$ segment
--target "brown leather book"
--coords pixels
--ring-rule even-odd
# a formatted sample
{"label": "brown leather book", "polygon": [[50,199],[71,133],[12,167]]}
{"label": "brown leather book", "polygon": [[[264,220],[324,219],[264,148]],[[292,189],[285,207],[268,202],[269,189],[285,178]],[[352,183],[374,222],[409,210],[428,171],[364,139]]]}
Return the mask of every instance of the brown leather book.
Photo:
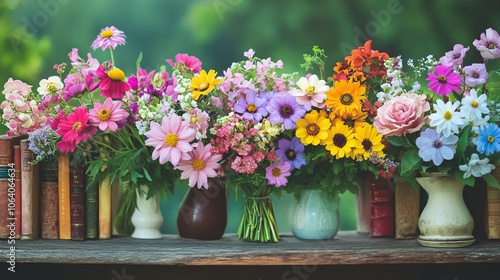
{"label": "brown leather book", "polygon": [[20,145],[14,145],[14,154],[15,184],[15,214],[14,212],[15,220],[15,239],[21,239],[22,214],[22,210],[21,191],[22,193],[21,184],[21,152]]}
{"label": "brown leather book", "polygon": [[70,166],[70,193],[71,225],[71,239],[80,241],[85,240],[85,178],[83,166],[80,164],[75,164]]}
{"label": "brown leather book", "polygon": [[383,178],[374,179],[376,178],[369,178],[371,218],[370,223],[370,236],[393,236],[395,231],[394,208],[394,191],[391,189],[387,180]]}
{"label": "brown leather book", "polygon": [[30,240],[39,238],[39,202],[40,198],[39,196],[40,192],[39,177],[39,164],[33,165],[29,163],[35,159],[34,153],[29,148],[29,139],[23,139],[20,146],[21,152],[21,185],[22,211],[21,239]]}
{"label": "brown leather book", "polygon": [[[0,238],[8,238],[10,233],[9,224],[13,220],[15,226],[14,216],[15,207],[11,207],[9,205],[9,189],[15,190],[15,184],[14,180],[15,172],[13,148],[13,138],[3,135],[0,138]],[[15,202],[10,205],[15,206]],[[11,195],[15,195],[13,191]],[[13,211],[10,211],[10,207]],[[10,215],[10,213],[14,214]]]}
{"label": "brown leather book", "polygon": [[57,160],[45,161],[40,162],[40,176],[39,174],[41,194],[40,195],[40,214],[41,238],[48,239],[59,239],[59,208],[58,185],[58,164]]}

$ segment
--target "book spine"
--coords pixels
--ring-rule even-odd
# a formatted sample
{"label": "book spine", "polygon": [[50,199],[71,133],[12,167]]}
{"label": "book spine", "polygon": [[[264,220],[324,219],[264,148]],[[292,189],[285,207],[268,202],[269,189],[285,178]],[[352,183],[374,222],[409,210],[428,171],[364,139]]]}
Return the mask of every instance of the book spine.
{"label": "book spine", "polygon": [[98,197],[99,201],[98,209],[99,213],[99,239],[111,239],[111,191],[109,179],[111,179],[107,175],[100,184],[99,189]]}
{"label": "book spine", "polygon": [[398,177],[394,178],[395,186],[395,239],[410,239],[417,238],[419,233],[418,222],[420,214],[420,187],[413,188],[410,183]]}
{"label": "book spine", "polygon": [[[486,201],[486,208],[485,221],[486,235],[488,239],[500,239],[500,189],[497,189],[487,184]],[[491,170],[491,174],[500,182],[500,164],[495,164],[495,169]]]}
{"label": "book spine", "polygon": [[61,154],[58,159],[58,184],[59,214],[59,239],[67,240],[71,240],[71,226],[70,203],[70,173],[69,154]]}
{"label": "book spine", "polygon": [[41,238],[48,239],[59,239],[59,216],[58,181],[58,164],[57,159],[50,161],[42,161],[40,164],[40,185],[41,191],[40,198]]}
{"label": "book spine", "polygon": [[21,152],[21,190],[22,204],[21,206],[22,216],[21,239],[33,240],[39,238],[39,198],[38,165],[32,165],[29,163],[35,159],[34,153],[29,148],[29,139],[23,139],[20,146]]}
{"label": "book spine", "polygon": [[22,215],[21,184],[21,154],[20,145],[14,145],[14,156],[15,178],[15,222],[16,220],[15,227],[15,239],[21,239]]}
{"label": "book spine", "polygon": [[[97,184],[88,185],[91,181],[90,177],[86,177],[87,187],[85,195],[85,215],[86,235],[86,239],[98,239],[98,191]],[[87,175],[90,176],[90,174]]]}
{"label": "book spine", "polygon": [[70,167],[70,198],[71,220],[71,240],[85,240],[85,178],[83,168],[81,164],[75,164]]}
{"label": "book spine", "polygon": [[370,226],[370,236],[393,236],[395,231],[394,208],[394,193],[390,187],[388,181],[382,178],[377,179],[373,178],[369,178],[371,213]]}
{"label": "book spine", "polygon": [[12,138],[2,137],[4,138],[0,138],[0,238],[9,238],[9,210],[8,206],[9,202],[9,179],[11,178],[9,175],[12,168],[13,158],[13,143]]}

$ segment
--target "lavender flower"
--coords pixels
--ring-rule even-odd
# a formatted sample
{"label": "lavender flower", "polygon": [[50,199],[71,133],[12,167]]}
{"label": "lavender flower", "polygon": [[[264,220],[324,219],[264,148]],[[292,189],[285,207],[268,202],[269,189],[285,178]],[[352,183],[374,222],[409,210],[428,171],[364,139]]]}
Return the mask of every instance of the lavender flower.
{"label": "lavender flower", "polygon": [[447,137],[440,134],[438,135],[437,130],[428,128],[416,139],[416,144],[419,149],[418,155],[426,162],[432,161],[437,166],[441,165],[444,159],[449,160],[453,159],[456,152],[455,144],[458,142],[458,136],[454,135],[453,134]]}
{"label": "lavender flower", "polygon": [[30,133],[28,138],[30,141],[29,148],[36,156],[34,163],[52,158],[57,156],[59,150],[56,145],[60,140],[60,136],[49,126],[42,126],[42,127]]}
{"label": "lavender flower", "polygon": [[279,158],[289,162],[292,168],[298,169],[302,166],[306,164],[306,159],[302,156],[305,149],[305,146],[301,143],[299,138],[294,137],[290,140],[280,139],[278,143],[278,148],[275,155]]}
{"label": "lavender flower", "polygon": [[303,106],[299,105],[296,100],[294,96],[287,94],[277,94],[270,100],[270,104],[266,108],[270,114],[269,118],[269,122],[274,125],[283,124],[285,129],[293,129],[297,121],[305,115],[306,111]]}
{"label": "lavender flower", "polygon": [[258,122],[264,117],[268,115],[268,112],[265,107],[266,104],[265,99],[260,98],[256,96],[255,92],[251,91],[245,95],[245,98],[239,98],[237,102],[234,106],[234,111],[242,115],[245,119],[253,121]]}
{"label": "lavender flower", "polygon": [[466,53],[469,49],[469,47],[465,48],[464,47],[464,46],[460,44],[456,44],[453,49],[454,50],[445,53],[445,56],[441,57],[440,60],[441,65],[452,68],[461,65],[463,62],[464,57]]}
{"label": "lavender flower", "polygon": [[465,79],[465,84],[470,87],[474,87],[478,85],[485,84],[487,79],[488,79],[488,74],[484,63],[474,63],[474,64],[464,67],[463,70],[464,71],[466,76]]}

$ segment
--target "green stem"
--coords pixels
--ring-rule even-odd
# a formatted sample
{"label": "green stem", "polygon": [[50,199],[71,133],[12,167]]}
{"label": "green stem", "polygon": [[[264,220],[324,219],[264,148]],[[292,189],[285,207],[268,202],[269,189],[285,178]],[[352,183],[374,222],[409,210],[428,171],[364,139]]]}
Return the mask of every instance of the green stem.
{"label": "green stem", "polygon": [[110,52],[111,62],[114,67],[115,65],[114,60],[113,49],[111,48],[109,48]]}
{"label": "green stem", "polygon": [[264,197],[260,197],[254,198],[246,197],[243,213],[238,230],[238,237],[249,241],[272,242],[279,242],[279,236],[272,206],[272,202],[268,196]]}

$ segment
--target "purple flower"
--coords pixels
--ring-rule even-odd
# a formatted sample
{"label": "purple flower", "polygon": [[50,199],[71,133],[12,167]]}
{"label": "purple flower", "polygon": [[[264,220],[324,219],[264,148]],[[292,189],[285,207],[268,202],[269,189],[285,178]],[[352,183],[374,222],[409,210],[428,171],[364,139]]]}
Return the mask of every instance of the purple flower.
{"label": "purple flower", "polygon": [[290,171],[291,167],[289,163],[280,159],[279,160],[275,162],[269,166],[265,168],[266,172],[266,177],[268,181],[268,184],[277,186],[278,187],[286,185],[288,181],[286,177],[291,175]]}
{"label": "purple flower", "polygon": [[488,74],[484,63],[474,63],[474,64],[464,67],[463,70],[465,73],[465,84],[470,87],[474,87],[478,85],[485,84],[487,79],[488,79]]}
{"label": "purple flower", "polygon": [[101,30],[100,34],[98,35],[96,39],[92,42],[91,47],[94,50],[101,48],[103,51],[107,49],[115,49],[119,45],[124,45],[126,41],[125,42],[125,37],[124,32],[119,30],[113,26],[107,27]]}
{"label": "purple flower", "polygon": [[486,33],[482,33],[479,40],[474,40],[473,44],[481,54],[484,60],[488,60],[498,58],[500,57],[500,37],[497,31],[496,31],[491,28],[487,28]]}
{"label": "purple flower", "polygon": [[419,149],[418,155],[426,162],[432,161],[437,166],[441,165],[444,159],[449,160],[453,159],[456,152],[455,144],[458,142],[458,136],[452,134],[452,135],[446,137],[441,134],[438,135],[437,131],[435,129],[427,128],[416,140],[416,144]]}
{"label": "purple flower", "polygon": [[234,106],[234,112],[241,114],[243,118],[253,121],[258,122],[264,117],[268,115],[268,112],[265,107],[266,105],[266,100],[262,98],[256,96],[255,92],[251,91],[245,95],[245,98],[239,98],[237,102]]}
{"label": "purple flower", "polygon": [[274,125],[280,124],[284,125],[285,129],[289,130],[294,128],[296,122],[305,115],[306,111],[303,106],[299,105],[296,100],[292,95],[286,94],[277,94],[270,100],[270,104],[266,108],[270,114],[269,118],[269,122]]}
{"label": "purple flower", "polygon": [[464,47],[464,46],[460,44],[456,44],[453,49],[454,50],[445,53],[445,56],[441,57],[440,60],[441,65],[452,68],[461,65],[463,62],[464,57],[466,53],[469,49],[469,47],[465,48]]}
{"label": "purple flower", "polygon": [[301,143],[299,138],[294,137],[290,140],[280,139],[278,143],[278,148],[276,151],[276,156],[281,159],[289,162],[292,168],[298,169],[302,166],[306,164],[306,161],[303,155],[304,149],[305,151],[305,146]]}
{"label": "purple flower", "polygon": [[435,67],[435,73],[429,72],[427,80],[430,81],[428,85],[431,90],[436,93],[443,96],[447,96],[449,94],[453,91],[457,91],[460,87],[461,83],[460,78],[460,74],[454,73],[452,68],[440,65]]}

